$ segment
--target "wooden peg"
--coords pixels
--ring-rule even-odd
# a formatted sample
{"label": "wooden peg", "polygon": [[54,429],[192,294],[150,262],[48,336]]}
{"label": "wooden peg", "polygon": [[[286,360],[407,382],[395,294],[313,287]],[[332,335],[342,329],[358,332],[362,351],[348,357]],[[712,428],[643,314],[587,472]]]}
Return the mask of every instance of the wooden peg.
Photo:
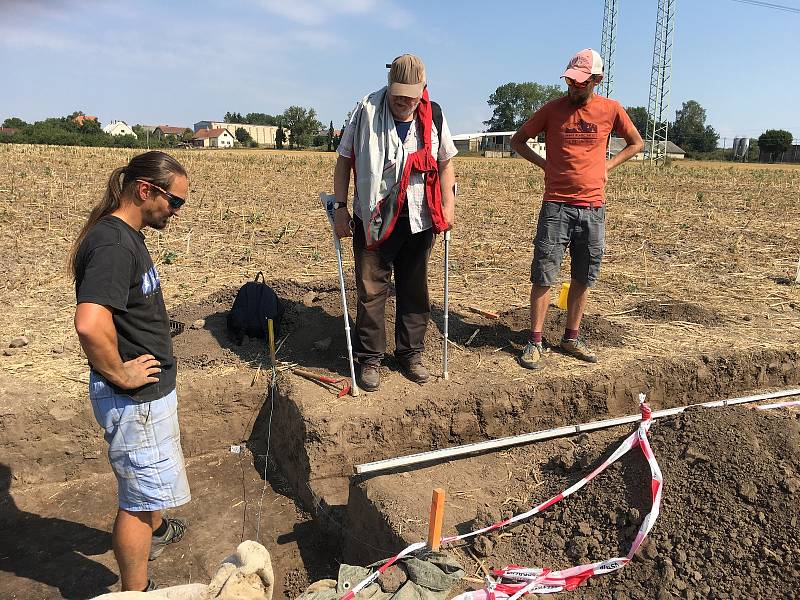
{"label": "wooden peg", "polygon": [[438,551],[440,547],[445,497],[445,490],[441,488],[437,488],[433,490],[430,510],[429,525],[429,530],[427,544],[428,549],[434,551]]}
{"label": "wooden peg", "polygon": [[268,342],[269,346],[271,366],[276,366],[276,353],[275,346],[274,329],[273,320],[270,318],[267,323],[268,327]]}

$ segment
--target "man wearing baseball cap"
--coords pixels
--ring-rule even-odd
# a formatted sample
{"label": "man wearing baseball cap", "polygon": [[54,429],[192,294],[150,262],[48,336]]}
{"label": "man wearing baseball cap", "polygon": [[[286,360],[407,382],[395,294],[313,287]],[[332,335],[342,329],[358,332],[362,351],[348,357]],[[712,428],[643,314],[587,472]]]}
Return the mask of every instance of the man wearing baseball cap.
{"label": "man wearing baseball cap", "polygon": [[[342,135],[334,175],[334,227],[338,237],[353,236],[357,305],[354,349],[360,365],[360,386],[367,391],[376,391],[380,384],[380,365],[386,349],[385,306],[393,271],[396,297],[395,356],[405,376],[422,385],[430,376],[422,361],[425,334],[430,315],[427,275],[427,266],[435,235],[452,227],[454,219],[454,172],[451,159],[457,152],[440,107],[429,99],[424,63],[416,56],[404,53],[388,65],[388,84],[365,97],[357,104]],[[347,204],[351,170],[355,177],[352,217]]]}
{"label": "man wearing baseball cap", "polygon": [[[604,245],[605,223],[605,186],[609,172],[632,157],[645,147],[641,137],[622,106],[616,101],[594,94],[594,88],[603,78],[603,63],[599,54],[591,49],[583,49],[570,60],[562,76],[567,84],[567,95],[543,105],[512,137],[511,146],[517,154],[544,170],[545,186],[537,227],[531,271],[530,313],[531,325],[529,341],[520,357],[521,366],[532,369],[540,368],[543,351],[542,332],[550,297],[549,291],[558,276],[565,250],[569,247],[571,259],[571,279],[568,296],[566,329],[559,345],[562,352],[588,362],[597,362],[597,357],[577,335],[590,288],[597,281]],[[626,140],[627,146],[612,158],[605,160],[608,139],[612,131]],[[526,142],[545,133],[546,159],[534,152]]]}

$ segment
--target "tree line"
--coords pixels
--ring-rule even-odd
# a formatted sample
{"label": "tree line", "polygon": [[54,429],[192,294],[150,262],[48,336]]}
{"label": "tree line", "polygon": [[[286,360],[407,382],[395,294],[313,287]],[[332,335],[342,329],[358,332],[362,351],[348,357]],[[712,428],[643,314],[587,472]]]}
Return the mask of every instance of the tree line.
{"label": "tree line", "polygon": [[[9,131],[0,131],[0,143],[14,143],[133,148],[168,148],[189,144],[196,133],[187,127],[179,136],[165,136],[161,139],[148,132],[143,126],[137,124],[130,127],[136,135],[112,135],[103,131],[97,119],[87,118],[82,111],[76,111],[68,115],[48,118],[31,124],[18,117],[8,117],[3,122],[1,127]],[[274,116],[263,113],[249,113],[244,116],[240,113],[228,112],[225,116],[225,123],[234,123],[277,126],[276,143],[277,148],[296,148],[319,147],[333,151],[339,142],[334,135],[333,123],[327,128],[318,120],[315,109],[291,106],[280,115]],[[238,126],[233,133],[239,143],[244,146],[257,147],[258,145],[246,129]]]}
{"label": "tree line", "polygon": [[[284,148],[287,143],[289,148],[326,147],[328,151],[334,150],[338,143],[334,133],[332,120],[326,131],[323,124],[318,120],[315,109],[293,105],[284,110],[282,114],[273,116],[265,113],[248,113],[244,115],[239,112],[226,111],[224,122],[234,124],[267,125],[278,127],[276,134],[276,148]],[[244,144],[248,144],[251,138],[248,132],[243,128],[236,128],[236,134],[237,140]]]}
{"label": "tree line", "polygon": [[[515,83],[511,82],[500,86],[489,96],[487,103],[492,109],[492,115],[485,123],[488,132],[499,131],[517,131],[531,115],[548,102],[563,96],[565,92],[560,85],[545,85],[534,82]],[[687,100],[676,112],[675,120],[667,123],[668,139],[686,151],[689,156],[700,158],[709,156],[714,158],[721,157],[725,150],[718,148],[720,134],[710,125],[706,124],[706,111],[696,100]],[[792,134],[786,130],[772,129],[762,134],[759,138],[750,140],[751,153],[756,147],[769,155],[771,162],[792,146]],[[647,139],[648,113],[644,106],[625,107],[627,112],[643,139]],[[750,155],[749,160],[756,160],[757,156]]]}
{"label": "tree line", "polygon": [[31,124],[17,117],[6,118],[2,124],[3,129],[16,130],[12,132],[0,132],[0,143],[12,143],[110,147],[141,148],[167,148],[179,146],[190,142],[194,134],[192,130],[187,128],[178,136],[166,136],[162,139],[150,134],[140,125],[130,127],[136,135],[112,135],[104,132],[96,119],[88,118],[81,110],[62,117],[51,117]]}

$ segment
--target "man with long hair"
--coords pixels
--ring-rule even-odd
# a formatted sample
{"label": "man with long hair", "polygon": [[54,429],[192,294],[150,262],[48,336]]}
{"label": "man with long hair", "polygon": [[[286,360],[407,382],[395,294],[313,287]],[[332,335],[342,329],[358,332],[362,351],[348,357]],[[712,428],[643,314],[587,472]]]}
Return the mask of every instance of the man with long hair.
{"label": "man with long hair", "polygon": [[[605,185],[610,171],[631,158],[643,148],[642,138],[619,102],[594,94],[594,88],[603,79],[603,64],[600,55],[592,49],[583,49],[572,58],[562,76],[568,88],[567,94],[544,105],[512,136],[511,145],[515,152],[544,171],[545,187],[537,227],[531,271],[530,315],[531,325],[529,340],[519,359],[523,367],[537,369],[543,354],[542,331],[549,302],[549,291],[558,276],[565,251],[569,246],[571,258],[571,281],[568,294],[566,327],[558,348],[564,353],[590,363],[597,362],[597,355],[577,336],[590,289],[597,280],[604,249],[605,225]],[[612,131],[623,137],[628,146],[606,161],[606,148]],[[526,142],[545,133],[546,159],[533,151]]]}
{"label": "man with long hair", "polygon": [[103,200],[93,208],[72,249],[71,266],[75,281],[77,304],[74,321],[80,343],[91,365],[89,395],[95,416],[108,443],[108,456],[118,484],[118,509],[112,536],[114,553],[119,566],[123,591],[146,591],[155,587],[147,575],[148,561],[157,558],[168,544],[181,540],[186,527],[182,520],[161,515],[161,510],[177,507],[190,501],[177,417],[176,374],[168,317],[158,275],[140,230],[146,227],[162,230],[185,202],[188,190],[188,175],[179,162],[163,152],[152,151],[134,157],[127,165],[112,171]]}
{"label": "man with long hair", "polygon": [[[338,155],[334,173],[335,211],[335,232],[340,237],[353,236],[356,282],[358,295],[354,350],[360,364],[360,386],[367,391],[377,391],[380,383],[379,369],[386,347],[385,306],[393,271],[396,297],[395,356],[402,370],[411,381],[423,385],[430,376],[422,361],[425,335],[430,315],[427,275],[427,266],[435,234],[451,229],[454,219],[454,171],[451,159],[457,152],[440,107],[429,99],[424,65],[416,55],[403,54],[389,64],[388,85],[365,97],[355,108],[337,149]],[[347,201],[351,171],[355,176],[352,221]]]}

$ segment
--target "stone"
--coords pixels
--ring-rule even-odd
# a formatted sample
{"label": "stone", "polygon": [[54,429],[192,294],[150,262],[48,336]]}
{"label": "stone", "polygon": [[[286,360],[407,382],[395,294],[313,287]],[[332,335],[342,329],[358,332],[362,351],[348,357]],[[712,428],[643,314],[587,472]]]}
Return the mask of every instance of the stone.
{"label": "stone", "polygon": [[738,484],[737,489],[738,494],[741,498],[749,503],[754,504],[758,496],[758,489],[754,483],[745,481]]}
{"label": "stone", "polygon": [[658,556],[658,552],[656,543],[649,537],[642,545],[642,549],[641,551],[644,557],[650,560],[654,560]]}
{"label": "stone", "polygon": [[6,356],[13,356],[19,352],[19,348],[7,348],[3,350],[3,355]]}
{"label": "stone", "polygon": [[62,346],[58,347],[55,347],[51,350],[53,354],[63,354],[65,351],[64,347]]}
{"label": "stone", "polygon": [[684,449],[684,456],[690,464],[694,464],[698,462],[711,462],[711,459],[705,454],[701,452],[693,446],[689,445]]}
{"label": "stone", "polygon": [[332,337],[327,337],[320,340],[315,341],[313,344],[314,349],[318,351],[326,351],[330,348],[332,341]]}
{"label": "stone", "polygon": [[800,489],[800,479],[788,477],[780,482],[780,487],[789,494],[793,494],[797,493]]}
{"label": "stone", "polygon": [[303,295],[302,300],[303,305],[307,307],[311,307],[314,303],[317,298],[317,293],[312,290]]}
{"label": "stone", "polygon": [[14,348],[14,349],[23,347],[29,345],[29,339],[25,336],[21,336],[16,338],[10,341],[8,348]]}
{"label": "stone", "polygon": [[590,526],[584,522],[580,522],[577,527],[577,532],[584,536],[592,536],[592,530]]}
{"label": "stone", "polygon": [[205,324],[205,320],[203,319],[197,319],[191,324],[190,328],[196,330],[204,328]]}

